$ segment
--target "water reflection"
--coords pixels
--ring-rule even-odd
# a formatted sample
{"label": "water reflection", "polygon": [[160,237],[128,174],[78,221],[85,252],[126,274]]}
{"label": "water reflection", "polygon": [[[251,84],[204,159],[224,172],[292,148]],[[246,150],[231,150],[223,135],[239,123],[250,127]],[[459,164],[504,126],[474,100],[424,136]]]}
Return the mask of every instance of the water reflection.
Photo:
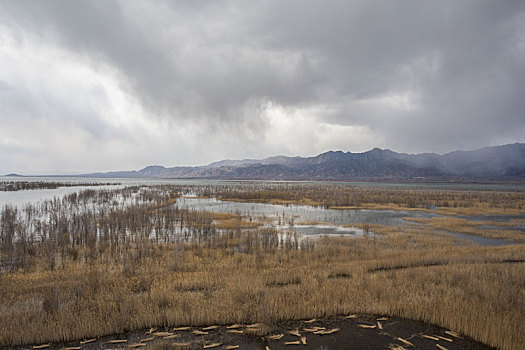
{"label": "water reflection", "polygon": [[[396,226],[404,224],[403,217],[433,217],[437,214],[414,211],[376,210],[346,210],[328,209],[321,207],[316,207],[300,205],[282,205],[259,203],[250,203],[223,201],[212,198],[198,198],[184,197],[177,200],[176,205],[180,208],[201,211],[206,211],[222,213],[229,213],[252,217],[267,217],[276,218],[281,220],[279,225],[286,225],[292,226],[301,225],[301,222],[319,222],[336,226],[359,224],[363,223]],[[339,227],[338,230],[345,232],[345,228]],[[302,227],[313,227],[311,225]],[[327,226],[323,229],[328,230]]]}

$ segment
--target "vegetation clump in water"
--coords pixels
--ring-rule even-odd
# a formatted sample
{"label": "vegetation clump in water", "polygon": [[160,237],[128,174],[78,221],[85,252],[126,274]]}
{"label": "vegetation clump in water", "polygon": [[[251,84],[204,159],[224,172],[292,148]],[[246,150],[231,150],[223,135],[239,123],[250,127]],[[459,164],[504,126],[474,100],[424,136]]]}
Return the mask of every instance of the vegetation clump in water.
{"label": "vegetation clump in water", "polygon": [[0,181],[0,191],[16,191],[25,190],[48,189],[55,189],[61,187],[78,187],[99,186],[103,186],[118,185],[118,183],[108,183],[92,182],[88,183],[82,182],[60,182],[38,181]]}

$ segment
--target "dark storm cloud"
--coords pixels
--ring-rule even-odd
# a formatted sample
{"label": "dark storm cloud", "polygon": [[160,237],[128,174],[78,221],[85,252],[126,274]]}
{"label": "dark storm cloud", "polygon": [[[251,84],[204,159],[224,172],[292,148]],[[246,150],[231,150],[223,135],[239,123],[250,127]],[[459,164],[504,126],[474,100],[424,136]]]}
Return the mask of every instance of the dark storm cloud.
{"label": "dark storm cloud", "polygon": [[[191,153],[195,163],[202,163],[212,157],[256,156],[283,153],[313,154],[330,148],[357,151],[377,146],[410,152],[429,151],[443,152],[459,148],[473,148],[505,142],[525,141],[525,103],[522,95],[525,90],[525,9],[524,1],[374,1],[199,1],[30,1],[0,1],[0,26],[16,44],[30,46],[36,41],[58,47],[72,54],[69,59],[89,67],[93,72],[108,72],[117,86],[140,105],[122,117],[122,121],[113,124],[99,114],[113,105],[109,83],[101,83],[101,89],[85,87],[86,101],[81,97],[64,101],[52,91],[46,93],[22,86],[12,86],[13,82],[0,76],[0,102],[9,115],[53,116],[91,135],[93,139],[134,139],[134,131],[130,129],[120,135],[118,129],[126,120],[138,130],[140,117],[182,137],[201,139],[202,148]],[[183,140],[177,147],[197,147],[188,140]],[[173,157],[169,163],[192,162],[188,159]],[[208,157],[197,155],[211,149]],[[312,139],[307,145],[301,140]],[[6,94],[6,89],[17,92]]]}
{"label": "dark storm cloud", "polygon": [[173,77],[176,68],[166,58],[167,53],[155,45],[155,41],[144,37],[153,33],[144,33],[134,26],[131,20],[124,17],[120,5],[113,1],[51,1],[39,2],[22,0],[13,2],[4,2],[7,11],[3,18],[15,28],[40,34],[44,40],[55,40],[69,49],[89,57],[94,65],[101,61],[108,61],[123,72],[123,77],[130,80],[130,84],[144,92],[148,92],[147,96],[157,96],[162,99],[163,95],[162,85],[168,86],[166,77]]}
{"label": "dark storm cloud", "polygon": [[[524,22],[524,3],[517,1],[495,2],[491,1],[431,2],[412,1],[392,2],[365,1],[359,2],[340,2],[331,7],[322,2],[312,6],[302,6],[306,11],[293,11],[305,2],[299,1],[296,6],[276,9],[277,17],[270,19],[259,28],[262,34],[264,27],[269,38],[269,45],[317,52],[324,58],[330,80],[328,90],[333,89],[331,98],[341,109],[329,119],[333,123],[366,125],[384,135],[391,146],[399,145],[406,149],[415,150],[422,146],[429,150],[448,150],[457,147],[475,147],[490,143],[494,136],[514,130],[518,138],[525,125],[524,111],[525,103],[521,97],[525,81]],[[412,92],[413,108],[396,108],[391,104],[381,108],[382,99]]]}
{"label": "dark storm cloud", "polygon": [[170,20],[158,24],[153,17],[150,23],[142,23],[141,12],[128,11],[136,5],[147,6],[147,2],[75,1],[39,2],[29,1],[9,2],[7,19],[12,23],[57,40],[68,48],[91,57],[95,65],[97,60],[105,60],[121,71],[124,81],[148,107],[175,116],[182,113],[196,117],[203,113],[207,116],[219,113],[221,118],[228,118],[232,111],[250,99],[263,97],[296,100],[305,98],[291,87],[308,86],[316,74],[310,70],[307,54],[262,50],[258,45],[250,46],[250,38],[244,34],[246,21],[235,16],[242,16],[225,4],[210,2],[197,2],[191,6],[181,2],[152,3],[153,16],[158,15],[155,11],[167,12]]}

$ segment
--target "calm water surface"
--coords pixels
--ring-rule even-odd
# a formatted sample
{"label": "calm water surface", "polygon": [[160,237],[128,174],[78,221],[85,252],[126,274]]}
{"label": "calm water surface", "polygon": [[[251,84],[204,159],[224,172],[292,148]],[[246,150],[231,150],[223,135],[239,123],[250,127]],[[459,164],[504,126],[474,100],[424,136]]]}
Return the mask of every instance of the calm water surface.
{"label": "calm water surface", "polygon": [[[406,223],[404,217],[416,218],[437,216],[436,214],[414,211],[374,210],[340,210],[298,205],[279,205],[260,203],[245,203],[222,201],[212,198],[186,198],[178,198],[175,205],[187,209],[239,214],[244,216],[282,218],[278,224],[279,228],[306,236],[333,235],[358,236],[364,234],[363,230],[353,227],[342,227],[365,223],[392,226],[398,226]],[[215,180],[156,179],[89,178],[68,177],[0,177],[0,181],[37,181],[79,183],[120,183],[115,185],[65,187],[54,189],[26,190],[13,192],[0,191],[0,206],[11,205],[22,207],[28,203],[34,203],[89,189],[97,190],[122,188],[127,186],[170,185],[232,185],[239,184],[270,185],[284,182],[270,181],[237,181]],[[398,183],[376,182],[292,182],[301,184],[330,185],[366,186],[375,187],[396,187],[416,189],[431,189],[484,190],[525,191],[525,184],[469,184],[447,183]],[[525,214],[517,216],[496,215],[486,216],[460,216],[470,220],[483,220],[506,221],[518,218],[525,218]],[[477,236],[452,233],[457,237],[476,241],[481,244],[498,244],[504,241],[485,239]]]}
{"label": "calm water surface", "polygon": [[300,205],[282,205],[259,203],[250,203],[223,201],[212,198],[187,198],[179,198],[176,203],[180,208],[211,212],[239,214],[244,216],[261,217],[283,217],[281,224],[293,225],[308,222],[315,222],[340,226],[345,225],[360,224],[364,223],[386,225],[391,226],[405,224],[404,217],[431,217],[437,214],[413,211],[377,210],[345,210],[327,209],[323,207],[316,207]]}

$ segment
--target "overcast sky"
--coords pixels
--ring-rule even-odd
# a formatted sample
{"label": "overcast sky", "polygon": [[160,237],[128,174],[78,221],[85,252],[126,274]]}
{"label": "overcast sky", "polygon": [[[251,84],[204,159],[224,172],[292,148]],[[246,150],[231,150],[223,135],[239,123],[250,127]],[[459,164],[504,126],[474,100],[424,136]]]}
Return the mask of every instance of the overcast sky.
{"label": "overcast sky", "polygon": [[376,1],[372,0],[348,1],[230,1],[206,0],[168,1],[0,0],[0,174],[9,172],[30,173],[77,172],[136,169],[149,165],[200,165],[222,159],[260,158],[279,154],[309,156],[330,150],[361,152],[376,147],[411,153],[448,151],[525,141],[525,0]]}

